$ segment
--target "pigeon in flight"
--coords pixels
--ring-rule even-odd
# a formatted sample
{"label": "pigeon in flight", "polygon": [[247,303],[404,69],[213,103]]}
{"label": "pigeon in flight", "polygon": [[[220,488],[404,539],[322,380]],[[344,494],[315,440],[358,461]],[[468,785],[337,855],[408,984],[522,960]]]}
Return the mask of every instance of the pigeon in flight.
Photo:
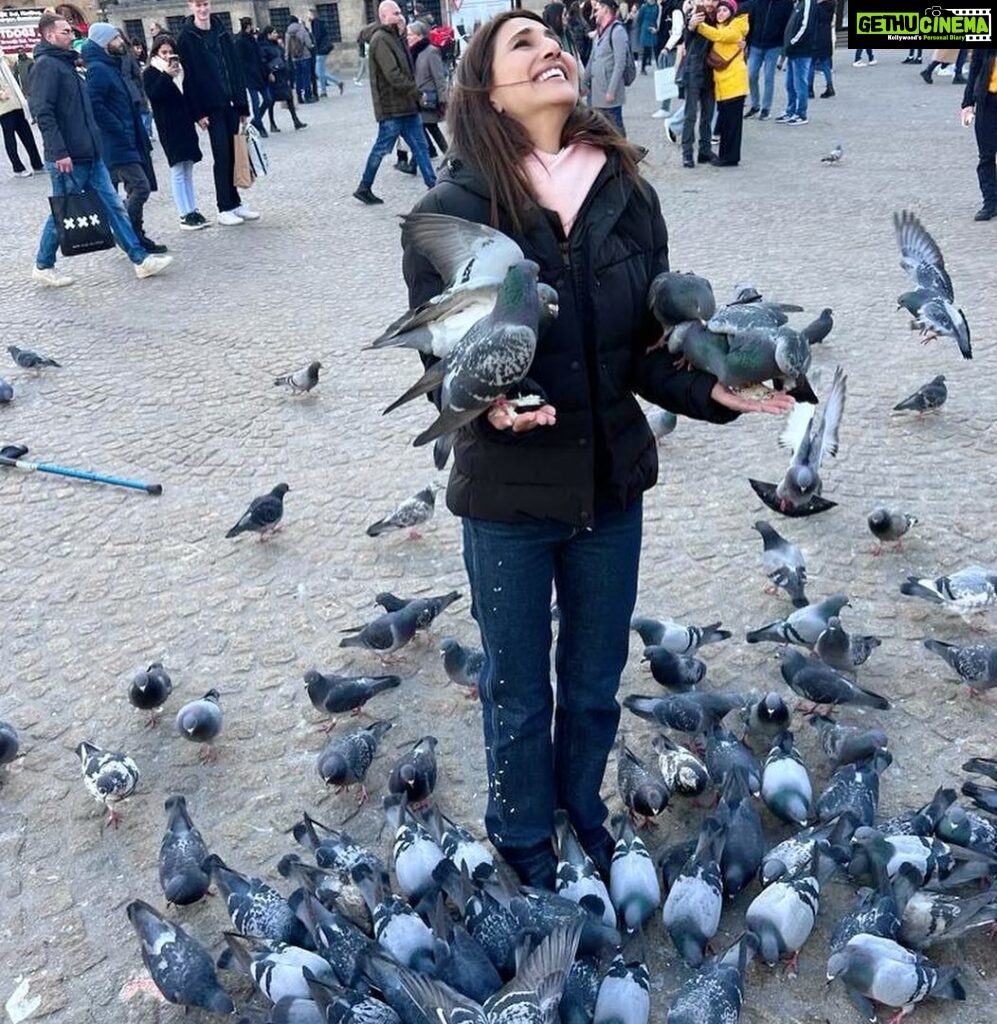
{"label": "pigeon in flight", "polygon": [[7,349],[15,364],[22,368],[33,369],[39,369],[45,367],[58,367],[62,366],[55,359],[41,355],[33,351],[21,349],[14,345],[9,345]]}
{"label": "pigeon in flight", "polygon": [[947,389],[944,375],[938,375],[929,382],[923,385],[916,391],[893,407],[895,411],[917,411],[920,418],[927,411],[940,409],[947,399]]}
{"label": "pigeon in flight", "polygon": [[844,156],[844,150],[843,146],[839,141],[835,146],[828,154],[821,158],[821,162],[831,165],[841,162]]}
{"label": "pigeon in flight", "polygon": [[882,553],[884,543],[896,543],[895,551],[899,552],[903,550],[902,539],[907,533],[911,527],[918,523],[917,517],[886,507],[878,507],[869,514],[867,521],[870,530],[878,542],[877,547],[870,552],[876,557]]}
{"label": "pigeon in flight", "polygon": [[231,538],[245,532],[257,532],[261,542],[274,534],[279,527],[283,514],[283,497],[291,490],[286,483],[280,483],[267,494],[253,499],[247,510],[236,524],[227,532],[226,537]]}
{"label": "pigeon in flight", "polygon": [[435,511],[435,495],[438,485],[430,485],[401,503],[387,516],[371,524],[366,530],[367,536],[376,537],[390,530],[408,530],[409,539],[422,539],[416,528],[430,521]]}
{"label": "pigeon in flight", "polygon": [[898,306],[907,309],[914,317],[911,328],[920,330],[923,343],[941,336],[955,340],[964,359],[972,359],[970,327],[964,313],[954,305],[954,289],[939,246],[914,214],[906,210],[893,216],[897,242],[901,252],[901,267],[910,275],[917,287],[900,295],[897,300]]}
{"label": "pigeon in flight", "polygon": [[303,394],[311,391],[319,382],[319,370],[323,367],[319,361],[313,361],[306,366],[286,375],[278,377],[274,380],[274,386],[288,387],[293,394]]}

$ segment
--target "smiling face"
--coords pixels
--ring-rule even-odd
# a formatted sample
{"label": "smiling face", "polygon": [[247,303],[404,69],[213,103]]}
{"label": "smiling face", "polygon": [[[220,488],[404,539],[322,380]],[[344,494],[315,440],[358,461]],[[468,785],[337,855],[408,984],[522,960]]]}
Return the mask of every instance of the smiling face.
{"label": "smiling face", "polygon": [[526,123],[539,114],[562,108],[565,118],[578,102],[578,69],[575,60],[561,49],[558,39],[548,27],[532,19],[512,18],[504,23],[496,34],[489,96],[494,107],[522,123]]}
{"label": "smiling face", "polygon": [[730,20],[731,16],[730,8],[723,4],[721,4],[716,7],[715,18],[718,25],[721,25]]}
{"label": "smiling face", "polygon": [[211,7],[210,0],[188,0],[188,6],[194,18],[196,24],[203,25],[210,23]]}

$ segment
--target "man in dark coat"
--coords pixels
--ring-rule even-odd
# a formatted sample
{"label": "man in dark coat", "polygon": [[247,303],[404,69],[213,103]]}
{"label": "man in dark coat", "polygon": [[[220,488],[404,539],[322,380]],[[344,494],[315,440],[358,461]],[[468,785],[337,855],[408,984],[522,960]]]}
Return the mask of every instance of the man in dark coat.
{"label": "man in dark coat", "polygon": [[986,221],[997,218],[997,48],[981,48],[973,51],[972,61],[962,103],[962,124],[974,123],[978,150],[978,163],[977,170],[979,186],[983,197],[983,205],[974,217],[974,221]]}
{"label": "man in dark coat", "polygon": [[187,0],[191,15],[185,21],[177,40],[178,53],[184,70],[184,93],[194,121],[208,133],[213,159],[214,180],[218,210],[217,222],[224,226],[236,226],[246,221],[259,220],[260,214],[243,205],[234,183],[235,137],[249,116],[245,80],[233,39],[220,20],[212,17],[210,0]]}
{"label": "man in dark coat", "polygon": [[[148,254],[139,240],[101,157],[101,133],[95,118],[86,86],[76,71],[77,55],[72,46],[75,36],[72,28],[62,16],[45,13],[38,23],[42,40],[35,48],[35,64],[31,78],[31,106],[43,139],[45,166],[52,178],[53,197],[90,189],[105,208],[108,224],[116,240],[135,266],[136,277],[143,278],[158,275],[170,265],[173,257]],[[44,226],[32,275],[33,279],[48,287],[62,287],[73,284],[73,278],[59,274],[55,269],[60,238],[54,219],[50,214]]]}
{"label": "man in dark coat", "polygon": [[81,53],[87,65],[86,85],[95,119],[100,130],[103,159],[109,167],[113,184],[123,186],[125,193],[125,207],[135,232],[146,251],[157,254],[167,251],[166,246],[157,244],[146,235],[144,228],[144,206],[156,184],[150,153],[151,147],[140,116],[140,111],[125,80],[122,69],[122,58],[127,46],[119,30],[112,25],[97,22],[91,25]]}
{"label": "man in dark coat", "polygon": [[358,188],[352,195],[369,206],[384,202],[372,192],[372,185],[381,162],[392,150],[400,135],[407,144],[428,188],[436,184],[436,176],[430,160],[419,111],[419,92],[415,84],[414,69],[402,35],[405,30],[405,18],[396,0],[382,0],[378,9],[379,22],[365,29],[363,35],[368,43],[370,82],[375,116],[379,126],[378,134],[370,153]]}
{"label": "man in dark coat", "polygon": [[344,90],[344,82],[328,71],[327,64],[328,55],[332,52],[334,45],[331,32],[321,19],[316,8],[310,8],[310,30],[315,48],[315,64],[314,71],[319,97],[327,97],[329,83],[337,86],[341,95]]}
{"label": "man in dark coat", "polygon": [[[711,127],[715,104],[713,72],[706,62],[707,55],[712,44],[709,39],[697,32],[685,29],[685,53],[676,78],[684,90],[684,116],[681,141],[684,167],[694,168],[694,149],[699,163],[710,163],[713,157],[711,142]],[[712,0],[703,0],[698,6],[703,7],[711,21],[716,5]],[[692,6],[686,4],[691,16]],[[698,145],[696,138],[698,120]]]}
{"label": "man in dark coat", "polygon": [[267,132],[264,127],[262,115],[271,101],[268,95],[267,83],[259,46],[251,18],[245,17],[240,20],[240,31],[233,39],[243,73],[252,108],[252,123],[263,138],[267,137]]}

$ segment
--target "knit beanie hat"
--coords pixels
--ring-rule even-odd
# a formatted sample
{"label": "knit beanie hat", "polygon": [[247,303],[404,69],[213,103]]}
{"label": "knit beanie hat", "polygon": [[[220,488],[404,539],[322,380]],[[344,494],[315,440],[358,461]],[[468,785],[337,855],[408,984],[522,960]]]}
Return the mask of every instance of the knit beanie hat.
{"label": "knit beanie hat", "polygon": [[717,6],[726,6],[729,10],[732,18],[736,16],[738,11],[738,7],[737,0],[719,0]]}
{"label": "knit beanie hat", "polygon": [[88,39],[94,42],[101,47],[106,49],[107,45],[116,38],[120,34],[120,30],[116,27],[107,23],[97,22],[90,25],[88,32]]}

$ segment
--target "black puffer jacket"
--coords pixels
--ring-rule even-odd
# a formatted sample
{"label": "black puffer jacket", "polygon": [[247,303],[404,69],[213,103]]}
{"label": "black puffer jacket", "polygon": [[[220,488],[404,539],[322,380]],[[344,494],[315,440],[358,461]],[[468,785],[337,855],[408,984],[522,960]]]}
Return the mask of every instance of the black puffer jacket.
{"label": "black puffer jacket", "polygon": [[100,134],[83,79],[76,72],[78,56],[75,50],[64,50],[43,40],[34,48],[35,61],[31,76],[30,108],[42,134],[45,161],[52,162],[68,157],[80,161],[93,161],[101,156]]}
{"label": "black puffer jacket", "polygon": [[194,121],[232,106],[240,116],[249,117],[249,110],[245,79],[241,63],[236,52],[233,36],[216,16],[211,15],[210,30],[204,31],[195,28],[193,16],[187,17],[177,39],[177,49],[184,71],[184,95]]}
{"label": "black puffer jacket", "polygon": [[[709,397],[715,379],[706,373],[677,371],[665,348],[646,353],[661,333],[645,302],[650,280],[668,267],[666,231],[657,196],[648,185],[643,192],[618,171],[618,161],[612,154],[591,190],[566,241],[556,215],[537,210],[522,235],[514,235],[503,216],[499,224],[541,268],[540,278],[559,292],[559,314],[552,328],[542,336],[529,374],[544,390],[557,411],[557,424],[518,435],[493,429],[483,415],[457,434],[446,504],[455,515],[509,522],[547,518],[583,527],[591,523],[594,511],[623,509],[657,481],[657,447],[633,392],[677,413],[722,424],[736,417]],[[438,183],[417,206],[415,210],[446,213],[481,223],[489,223],[488,188],[478,173],[451,158]],[[407,250],[403,263],[411,307],[442,291],[443,283],[426,258]]]}
{"label": "black puffer jacket", "polygon": [[969,73],[962,103],[963,108],[982,104],[987,98],[989,83],[997,56],[997,49],[991,48],[985,48],[973,51]]}

